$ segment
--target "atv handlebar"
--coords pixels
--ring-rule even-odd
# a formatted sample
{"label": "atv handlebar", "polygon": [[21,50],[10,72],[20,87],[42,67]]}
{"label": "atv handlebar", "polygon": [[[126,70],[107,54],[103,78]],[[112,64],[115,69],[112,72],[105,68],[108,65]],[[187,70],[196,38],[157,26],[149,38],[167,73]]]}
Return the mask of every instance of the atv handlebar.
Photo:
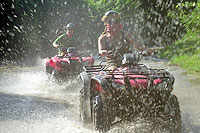
{"label": "atv handlebar", "polygon": [[[117,51],[113,52],[114,51],[109,51],[105,50],[105,51],[100,54],[101,53],[98,54],[99,58],[101,58],[105,56],[108,57],[112,57],[118,55],[118,56],[123,57],[123,55],[122,55],[118,52]],[[139,54],[143,56],[148,56],[153,55],[151,54],[155,51],[151,50],[147,51],[146,49],[146,51],[142,51],[136,52]]]}
{"label": "atv handlebar", "polygon": [[[98,54],[99,58],[97,59],[100,59],[104,57],[106,57],[110,58],[114,56],[118,56],[120,61],[121,61],[121,65],[125,65],[138,64],[138,62],[143,58],[141,57],[150,56],[152,53],[152,51],[141,51],[137,52],[137,51],[131,53],[127,53],[123,55],[122,56],[119,52],[105,51],[105,53],[103,54]],[[102,60],[104,61],[101,61],[100,65],[105,62],[106,62],[106,60]]]}
{"label": "atv handlebar", "polygon": [[66,53],[67,49],[67,48],[62,46],[58,46],[57,48],[58,50],[63,52]]}

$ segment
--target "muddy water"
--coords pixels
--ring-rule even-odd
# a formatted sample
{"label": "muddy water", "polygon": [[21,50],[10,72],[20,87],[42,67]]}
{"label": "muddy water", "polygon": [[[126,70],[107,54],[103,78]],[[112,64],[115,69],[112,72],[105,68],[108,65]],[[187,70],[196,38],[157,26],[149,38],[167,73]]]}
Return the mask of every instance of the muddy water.
{"label": "muddy water", "polygon": [[[38,65],[38,67],[25,67],[3,68],[0,69],[0,132],[5,133],[15,132],[16,133],[39,133],[37,132],[46,133],[93,133],[95,132],[91,126],[92,125],[83,125],[79,120],[79,90],[81,89],[82,85],[79,80],[79,78],[73,79],[66,83],[58,84],[51,80],[45,75],[44,70],[42,65]],[[194,75],[188,75],[184,73],[184,71],[174,66],[169,66],[165,64],[157,62],[144,62],[152,67],[166,68],[176,77],[175,86],[173,93],[177,95],[180,103],[181,112],[184,132],[196,133],[200,132],[200,76]],[[151,127],[151,126],[141,120],[139,120],[132,123],[127,123],[119,124],[113,127],[109,132],[113,133],[120,132],[118,133],[125,132],[123,133],[131,132],[149,132]],[[163,132],[158,130],[154,132]]]}
{"label": "muddy water", "polygon": [[86,128],[79,120],[79,89],[82,87],[78,79],[71,79],[69,82],[57,84],[54,80],[49,80],[44,71],[43,66],[37,67],[17,67],[1,68],[0,75],[0,133],[39,133],[37,132],[44,133],[94,133],[93,129],[88,126]]}

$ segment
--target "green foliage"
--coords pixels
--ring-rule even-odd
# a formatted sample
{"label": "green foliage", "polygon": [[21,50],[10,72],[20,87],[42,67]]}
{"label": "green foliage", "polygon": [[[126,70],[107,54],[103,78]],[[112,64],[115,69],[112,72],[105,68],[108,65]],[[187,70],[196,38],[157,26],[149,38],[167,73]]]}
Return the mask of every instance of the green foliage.
{"label": "green foliage", "polygon": [[[52,47],[52,42],[55,38],[55,33],[56,29],[64,27],[68,22],[73,22],[77,27],[76,33],[78,34],[79,40],[84,46],[85,49],[96,50],[98,37],[104,29],[104,24],[100,21],[105,12],[112,9],[121,13],[123,28],[131,32],[138,41],[149,47],[155,45],[157,46],[166,45],[172,42],[183,33],[182,28],[179,24],[174,23],[173,19],[167,16],[167,13],[171,10],[175,8],[176,3],[181,0],[167,0],[163,1],[153,0],[58,0],[43,0],[39,1],[31,0],[14,0],[0,3],[0,7],[6,3],[10,6],[1,12],[6,15],[3,20],[7,20],[0,29],[5,37],[0,43],[3,44],[3,50],[0,49],[0,53],[1,59],[14,59],[26,58],[28,54],[31,57],[38,54],[43,57],[55,55],[56,49]],[[9,12],[9,17],[6,16]],[[8,39],[10,42],[6,43]],[[9,48],[13,51],[11,53]],[[9,30],[9,33],[5,33]]]}
{"label": "green foliage", "polygon": [[192,31],[198,33],[199,33],[200,27],[200,20],[199,22],[200,16],[200,0],[197,2],[190,2],[180,3],[176,6],[176,10],[175,11],[171,11],[168,15],[174,18],[175,18],[182,23],[185,27],[185,28],[188,32]]}
{"label": "green foliage", "polygon": [[88,2],[89,6],[89,8],[92,8],[94,13],[92,14],[96,14],[97,13],[101,15],[99,16],[103,16],[106,11],[111,10],[115,10],[121,13],[122,18],[125,19],[128,17],[130,18],[131,17],[135,16],[139,10],[139,5],[140,7],[141,3],[139,0],[122,0],[124,1],[120,0],[84,0]]}
{"label": "green foliage", "polygon": [[173,64],[177,64],[186,70],[190,73],[200,73],[200,60],[199,62],[200,58],[200,50],[199,50],[193,55],[191,55],[185,54],[181,56],[179,56],[171,60],[172,65]]}
{"label": "green foliage", "polygon": [[180,39],[171,45],[159,51],[160,52],[160,56],[163,58],[171,59],[171,63],[179,65],[185,69],[191,72],[200,72],[200,24],[199,17],[200,19],[200,0],[197,2],[190,2],[180,3],[176,6],[176,10],[172,12],[171,11],[168,15],[174,18],[175,18],[183,24],[186,30],[186,34]]}
{"label": "green foliage", "polygon": [[[153,0],[102,0],[86,0],[89,4],[89,9],[93,9],[94,10],[90,10],[91,17],[95,18],[99,20],[101,16],[103,16],[105,12],[112,9],[118,11],[121,15],[122,19],[122,23],[125,30],[131,31],[136,39],[141,43],[142,43],[148,47],[155,46],[167,45],[173,42],[184,32],[182,26],[177,23],[171,18],[167,16],[168,12],[173,9],[179,0],[167,0],[163,1]],[[99,15],[95,17],[96,12]]]}
{"label": "green foliage", "polygon": [[173,44],[166,47],[161,50],[160,51],[160,56],[163,58],[171,59],[175,57],[180,56],[184,54],[192,55],[196,53],[196,50],[200,48],[200,39],[199,35],[198,35],[194,32],[187,32],[187,33],[182,39],[178,40],[174,43]]}

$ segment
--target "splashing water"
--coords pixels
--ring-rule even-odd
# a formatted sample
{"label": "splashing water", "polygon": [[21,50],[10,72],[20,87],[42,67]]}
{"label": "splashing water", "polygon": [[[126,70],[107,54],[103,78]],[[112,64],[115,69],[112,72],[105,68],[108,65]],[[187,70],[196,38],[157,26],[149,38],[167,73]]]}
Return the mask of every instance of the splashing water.
{"label": "splashing water", "polygon": [[40,61],[37,67],[22,67],[2,68],[0,72],[0,117],[0,132],[28,132],[35,133],[40,132],[44,133],[49,132],[57,132],[61,133],[67,132],[72,133],[76,132],[79,133],[83,132],[93,133],[94,131],[83,126],[82,122],[79,121],[79,97],[78,93],[81,86],[77,79],[78,77],[74,79],[70,79],[68,82],[57,83],[52,80],[49,80],[48,76],[45,73],[41,62]]}

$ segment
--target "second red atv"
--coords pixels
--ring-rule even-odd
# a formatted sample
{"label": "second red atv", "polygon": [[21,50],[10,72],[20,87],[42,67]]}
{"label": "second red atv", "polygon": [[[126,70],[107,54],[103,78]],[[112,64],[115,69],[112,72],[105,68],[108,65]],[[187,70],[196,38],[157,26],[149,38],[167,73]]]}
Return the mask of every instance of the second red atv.
{"label": "second red atv", "polygon": [[123,55],[122,64],[116,70],[112,72],[106,69],[106,65],[98,64],[100,65],[84,66],[84,72],[80,73],[84,86],[80,92],[80,117],[82,121],[87,122],[92,122],[97,130],[107,130],[113,125],[119,122],[126,120],[134,120],[134,118],[138,117],[148,118],[157,122],[161,121],[160,122],[161,126],[170,130],[170,132],[179,132],[181,128],[181,118],[179,104],[177,97],[171,93],[173,90],[174,80],[174,76],[164,69],[152,69],[143,64],[139,64],[140,57],[140,53],[131,53]]}
{"label": "second red atv", "polygon": [[89,65],[89,66],[94,64],[94,58],[91,56],[86,57],[84,56],[79,56],[76,48],[74,47],[70,47],[68,48],[67,48],[64,56],[56,56],[49,58],[48,56],[45,60],[45,63],[46,73],[49,74],[58,79],[66,79],[72,76],[76,76],[84,69],[82,69],[84,65]]}

